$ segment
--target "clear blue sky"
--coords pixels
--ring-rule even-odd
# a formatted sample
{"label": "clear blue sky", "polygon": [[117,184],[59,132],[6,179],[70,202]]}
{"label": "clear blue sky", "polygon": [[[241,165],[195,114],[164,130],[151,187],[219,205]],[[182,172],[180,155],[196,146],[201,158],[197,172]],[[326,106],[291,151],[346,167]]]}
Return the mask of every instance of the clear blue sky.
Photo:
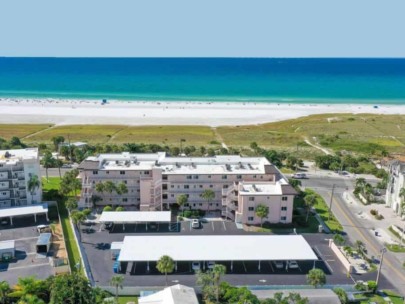
{"label": "clear blue sky", "polygon": [[158,57],[332,57],[405,57],[405,0],[337,0],[333,1],[323,0],[203,0],[199,1],[187,0],[114,0],[25,1],[11,0],[0,2],[0,56],[45,56],[68,57],[81,56],[85,57],[114,56],[135,57],[139,56]]}

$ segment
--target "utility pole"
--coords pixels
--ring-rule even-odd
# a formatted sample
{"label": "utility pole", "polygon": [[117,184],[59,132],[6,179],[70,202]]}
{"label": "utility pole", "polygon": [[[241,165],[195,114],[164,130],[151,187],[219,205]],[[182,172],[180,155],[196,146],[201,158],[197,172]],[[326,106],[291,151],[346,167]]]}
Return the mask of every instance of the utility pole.
{"label": "utility pole", "polygon": [[330,199],[329,210],[328,220],[330,220],[331,219],[332,209],[333,198],[335,186],[335,184],[333,184],[332,187],[331,195]]}
{"label": "utility pole", "polygon": [[387,249],[384,247],[383,247],[380,252],[381,252],[381,259],[380,264],[378,270],[376,281],[376,291],[378,288],[378,286],[380,274],[383,262],[384,254],[386,253]]}
{"label": "utility pole", "polygon": [[405,246],[404,245],[403,243],[405,230],[405,223],[402,229],[401,240],[401,247]]}

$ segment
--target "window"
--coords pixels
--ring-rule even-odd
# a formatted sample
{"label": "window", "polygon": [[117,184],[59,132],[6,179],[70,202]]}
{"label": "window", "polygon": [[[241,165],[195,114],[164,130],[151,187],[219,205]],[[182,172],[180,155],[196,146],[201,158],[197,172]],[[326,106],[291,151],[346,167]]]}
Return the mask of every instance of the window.
{"label": "window", "polygon": [[254,207],[248,207],[248,211],[254,211]]}
{"label": "window", "polygon": [[199,203],[199,206],[202,206],[202,203]]}
{"label": "window", "polygon": [[209,175],[206,177],[211,178],[211,175]]}
{"label": "window", "polygon": [[222,175],[222,179],[227,179],[227,175]]}
{"label": "window", "polygon": [[254,201],[256,199],[253,197],[249,197],[249,201]]}
{"label": "window", "polygon": [[287,211],[287,207],[286,206],[282,206],[284,207],[281,207],[282,212],[283,211]]}
{"label": "window", "polygon": [[99,172],[95,170],[94,172],[93,170],[93,175],[97,175],[98,173]]}
{"label": "window", "polygon": [[174,188],[174,185],[171,185],[171,188]]}
{"label": "window", "polygon": [[228,185],[223,185],[223,189],[227,189],[228,187]]}
{"label": "window", "polygon": [[106,171],[106,174],[109,174],[109,171]]}
{"label": "window", "polygon": [[237,175],[237,179],[242,179],[242,175]]}
{"label": "window", "polygon": [[253,221],[254,219],[254,217],[248,217],[248,221]]}
{"label": "window", "polygon": [[187,204],[184,204],[184,207],[189,207],[189,203],[185,203]]}
{"label": "window", "polygon": [[127,180],[122,181],[125,183],[123,184],[127,184]]}
{"label": "window", "polygon": [[194,202],[193,207],[196,207],[196,204]]}
{"label": "window", "polygon": [[287,196],[283,196],[282,199],[282,201],[287,201],[288,199],[288,197]]}
{"label": "window", "polygon": [[187,179],[192,179],[192,176],[191,175],[187,175],[186,178]]}
{"label": "window", "polygon": [[217,202],[216,206],[219,207],[219,204]]}
{"label": "window", "polygon": [[168,198],[167,194],[163,194],[162,197],[162,199],[167,199]]}
{"label": "window", "polygon": [[194,179],[199,179],[199,176],[198,175],[194,175]]}
{"label": "window", "polygon": [[144,175],[149,175],[149,171],[144,171],[144,173],[143,171]]}
{"label": "window", "polygon": [[286,216],[282,216],[281,219],[281,221],[286,221]]}
{"label": "window", "polygon": [[253,175],[253,178],[257,178],[257,175]]}
{"label": "window", "polygon": [[122,201],[124,202],[128,202],[128,199],[127,198],[123,198]]}
{"label": "window", "polygon": [[171,197],[174,198],[174,194],[171,194]]}
{"label": "window", "polygon": [[125,171],[120,171],[120,175],[125,175]]}
{"label": "window", "polygon": [[163,180],[167,180],[168,178],[168,176],[167,175],[163,175],[162,178]]}
{"label": "window", "polygon": [[208,187],[213,188],[213,185],[211,185]]}
{"label": "window", "polygon": [[184,189],[189,189],[189,185],[184,185]]}
{"label": "window", "polygon": [[203,185],[199,185],[200,188],[203,188]]}

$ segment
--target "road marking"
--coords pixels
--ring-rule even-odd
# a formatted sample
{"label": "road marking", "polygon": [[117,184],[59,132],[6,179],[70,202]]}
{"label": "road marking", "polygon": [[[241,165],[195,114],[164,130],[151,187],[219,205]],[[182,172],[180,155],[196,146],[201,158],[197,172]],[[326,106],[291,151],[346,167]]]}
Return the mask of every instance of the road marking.
{"label": "road marking", "polygon": [[[338,203],[334,197],[333,199],[335,204],[333,205],[336,206],[337,206],[342,213],[343,215],[346,219],[363,239],[364,242],[367,243],[373,248],[375,252],[380,253],[380,250],[375,247],[374,244],[370,243],[367,242],[368,238],[364,234],[354,223],[348,216],[346,213],[339,204],[339,201]],[[385,260],[384,266],[385,264],[405,281],[405,275],[398,271],[397,268],[395,268],[389,260]]]}
{"label": "road marking", "polygon": [[213,220],[212,223],[211,221],[213,231],[215,231],[214,224]]}
{"label": "road marking", "polygon": [[17,239],[14,240],[16,241],[23,241],[27,240],[38,239],[38,235],[37,237],[29,237]]}
{"label": "road marking", "polygon": [[227,230],[226,227],[225,222],[221,222],[223,223],[224,230],[226,231]]}
{"label": "road marking", "polygon": [[40,264],[30,265],[22,266],[12,267],[8,267],[8,269],[4,271],[10,270],[21,269],[27,268],[31,268],[40,267],[48,265],[48,266],[51,264],[47,263],[44,263]]}

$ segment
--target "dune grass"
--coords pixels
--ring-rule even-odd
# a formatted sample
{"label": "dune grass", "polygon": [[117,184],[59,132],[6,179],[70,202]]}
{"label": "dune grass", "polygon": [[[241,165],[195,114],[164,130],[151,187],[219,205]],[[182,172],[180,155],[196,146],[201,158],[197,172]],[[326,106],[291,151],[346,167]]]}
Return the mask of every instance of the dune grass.
{"label": "dune grass", "polygon": [[45,129],[51,126],[52,125],[40,124],[0,124],[0,138],[2,138],[8,140],[15,136],[16,137],[23,138],[29,135]]}

